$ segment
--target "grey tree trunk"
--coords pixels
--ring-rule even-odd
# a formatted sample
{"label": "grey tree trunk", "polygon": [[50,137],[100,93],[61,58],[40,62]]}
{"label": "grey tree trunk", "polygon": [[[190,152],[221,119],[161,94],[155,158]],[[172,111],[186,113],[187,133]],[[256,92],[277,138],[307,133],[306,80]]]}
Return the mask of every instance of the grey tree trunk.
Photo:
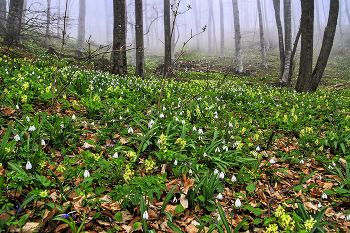
{"label": "grey tree trunk", "polygon": [[319,0],[316,0],[315,3],[316,10],[315,14],[316,16],[316,20],[318,32],[318,37],[321,37],[322,36],[322,32],[320,18],[319,2]]}
{"label": "grey tree trunk", "polygon": [[348,23],[350,27],[350,14],[348,4],[348,0],[345,0],[345,11],[348,19]]}
{"label": "grey tree trunk", "polygon": [[58,0],[58,7],[57,12],[58,10],[57,15],[57,35],[60,36],[60,16],[61,18],[60,14],[61,2],[62,1]]}
{"label": "grey tree trunk", "polygon": [[279,46],[280,56],[280,76],[281,78],[284,73],[285,58],[284,45],[283,31],[282,27],[280,13],[280,0],[273,0],[273,2],[275,13],[276,25],[277,23],[278,37]]}
{"label": "grey tree trunk", "polygon": [[130,66],[135,67],[136,67],[136,38],[135,34],[136,34],[135,22],[131,19],[129,21],[129,27],[131,34],[132,47],[130,51],[131,53],[131,59]]}
{"label": "grey tree trunk", "polygon": [[141,77],[143,80],[145,77],[145,68],[144,53],[144,49],[143,20],[143,11],[142,0],[135,0],[135,19],[136,25],[135,23],[136,41],[136,65],[135,74],[137,77]]}
{"label": "grey tree trunk", "polygon": [[221,0],[219,0],[220,10],[220,29],[221,35],[220,58],[225,58],[225,41],[224,24],[224,16],[223,1]]}
{"label": "grey tree trunk", "polygon": [[123,76],[127,75],[127,70],[126,47],[126,19],[125,8],[126,10],[125,0],[113,0],[113,14],[114,18],[113,23],[113,44],[111,57],[112,65],[112,73],[118,75]]}
{"label": "grey tree trunk", "polygon": [[240,25],[239,16],[238,1],[236,0],[232,0],[233,10],[234,19],[235,33],[235,45],[236,63],[236,71],[239,73],[243,72],[242,52],[241,38]]}
{"label": "grey tree trunk", "polygon": [[[148,13],[147,9],[148,5],[147,6],[147,2],[148,1],[144,0],[144,5],[143,3],[145,10],[145,12],[144,17],[146,26],[148,29],[148,16],[147,11]],[[147,33],[146,36],[146,48],[149,48],[150,44],[149,33]]]}
{"label": "grey tree trunk", "polygon": [[174,25],[174,22],[173,22],[175,18],[174,12],[176,7],[176,0],[171,0],[172,10],[171,8],[170,17],[170,23],[172,26],[173,24],[175,28],[171,28],[172,33],[171,36],[171,60],[175,60],[175,35],[176,29],[175,31],[176,25],[176,21]]}
{"label": "grey tree trunk", "polygon": [[262,5],[264,10],[264,16],[265,28],[264,28],[266,33],[265,34],[265,42],[266,50],[269,50],[270,48],[270,44],[269,27],[267,15],[267,2],[265,1],[264,0]]}
{"label": "grey tree trunk", "polygon": [[0,0],[0,34],[5,34],[6,30],[6,0]]}
{"label": "grey tree trunk", "polygon": [[340,4],[339,9],[340,9],[339,12],[339,30],[341,42],[342,47],[341,52],[341,53],[345,52],[345,48],[343,36],[342,23],[342,1],[340,1],[339,6]]}
{"label": "grey tree trunk", "polygon": [[77,46],[77,50],[81,52],[84,52],[85,34],[85,26],[86,8],[86,4],[85,0],[79,0],[79,8],[78,27],[78,35]]}
{"label": "grey tree trunk", "polygon": [[20,45],[22,44],[21,37],[22,21],[23,9],[24,0],[11,0],[10,2],[8,19],[7,20],[6,29],[7,33],[4,40],[5,44],[10,45],[14,44],[15,45]]}
{"label": "grey tree trunk", "polygon": [[171,65],[171,35],[170,16],[170,0],[164,0],[164,33],[165,38],[164,42],[165,48],[164,69],[164,76],[166,76]]}
{"label": "grey tree trunk", "polygon": [[208,0],[209,13],[208,18],[208,56],[211,57],[212,55],[212,39],[213,35],[212,30],[212,26],[213,10],[213,4],[212,0]]}
{"label": "grey tree trunk", "polygon": [[284,0],[284,15],[285,35],[285,50],[284,66],[283,73],[281,77],[281,81],[280,83],[285,86],[285,85],[289,86],[291,81],[289,77],[290,61],[291,57],[292,43],[292,19],[291,4],[291,0]]}
{"label": "grey tree trunk", "polygon": [[[196,33],[199,33],[200,29],[200,20],[198,14],[199,16],[199,10],[197,6],[197,0],[192,0],[192,3],[194,11],[194,17],[195,21]],[[198,35],[196,38],[196,42],[197,52],[201,51],[200,50],[200,39]]]}
{"label": "grey tree trunk", "polygon": [[300,59],[299,74],[296,85],[296,92],[306,92],[311,90],[312,76],[313,52],[313,46],[314,24],[314,0],[301,0],[302,13],[301,20],[301,46]]}
{"label": "grey tree trunk", "polygon": [[110,19],[108,0],[105,0],[105,9],[106,23],[105,21],[106,25],[106,41],[109,41],[109,39],[111,36],[111,32],[110,23],[109,19]]}
{"label": "grey tree trunk", "polygon": [[262,68],[267,68],[266,53],[265,44],[264,31],[262,15],[261,4],[260,0],[257,0],[257,4],[259,20],[260,37],[261,51],[262,58],[262,62],[261,64]]}
{"label": "grey tree trunk", "polygon": [[50,26],[51,10],[51,0],[47,0],[47,13],[46,26],[46,30],[44,43],[44,47],[47,47],[48,46],[48,42],[50,34]]}

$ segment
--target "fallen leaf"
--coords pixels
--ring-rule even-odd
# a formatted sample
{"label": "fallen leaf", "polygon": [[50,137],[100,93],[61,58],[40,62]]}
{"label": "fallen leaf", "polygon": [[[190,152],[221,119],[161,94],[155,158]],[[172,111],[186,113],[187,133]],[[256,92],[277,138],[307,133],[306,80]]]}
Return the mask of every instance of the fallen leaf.
{"label": "fallen leaf", "polygon": [[27,222],[22,228],[22,233],[33,233],[31,232],[36,231],[40,228],[39,225],[41,223],[31,222]]}
{"label": "fallen leaf", "polygon": [[180,200],[179,198],[180,202],[181,206],[182,205],[184,209],[187,209],[188,207],[188,199],[187,199],[185,194],[181,194],[180,196]]}
{"label": "fallen leaf", "polygon": [[189,178],[191,179],[187,179],[184,184],[184,192],[187,192],[188,189],[193,187],[193,185],[195,181],[193,178]]}
{"label": "fallen leaf", "polygon": [[83,146],[80,148],[87,149],[94,148],[97,147],[86,142],[84,142]]}

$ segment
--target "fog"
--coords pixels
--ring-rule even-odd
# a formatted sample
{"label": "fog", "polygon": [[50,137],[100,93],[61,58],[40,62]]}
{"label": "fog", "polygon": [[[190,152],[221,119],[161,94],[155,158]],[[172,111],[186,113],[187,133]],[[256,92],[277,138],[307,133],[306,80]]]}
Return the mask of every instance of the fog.
{"label": "fog", "polygon": [[[207,26],[207,30],[191,40],[186,48],[198,48],[204,52],[208,50],[208,40],[209,32],[212,36],[213,55],[219,55],[220,51],[220,17],[219,0],[212,0],[213,8],[213,17],[211,28],[208,28],[209,24],[209,0],[181,0],[179,8],[180,13],[177,17],[174,33],[176,44],[176,50],[180,49],[183,43],[189,39],[191,35],[201,32],[203,27]],[[113,0],[86,0],[86,14],[85,37],[87,40],[90,36],[92,41],[99,45],[105,45],[112,42],[113,24]],[[144,16],[144,21],[145,45],[146,53],[162,54],[164,36],[163,27],[163,0],[143,0]],[[256,0],[238,0],[239,7],[242,38],[246,45],[259,42],[259,26]],[[266,40],[268,40],[271,47],[278,46],[277,30],[273,5],[273,0],[261,0]],[[225,46],[227,51],[231,51],[234,46],[234,30],[232,0],[223,0],[224,18]],[[68,0],[67,19],[68,26],[67,31],[71,39],[77,39],[77,29],[79,10],[79,0]],[[327,22],[329,7],[329,0],[316,0],[319,7],[315,7],[315,37],[321,36],[319,28],[323,31]],[[126,0],[127,4],[127,44],[132,47],[134,39],[134,1],[130,0]],[[292,0],[292,35],[295,36],[299,27],[299,23],[301,12],[299,0]],[[51,0],[51,13],[53,20],[58,19],[57,15],[63,18],[66,0]],[[27,0],[27,8],[33,10],[39,10],[46,11],[47,1]],[[343,14],[342,20],[343,32],[349,33],[349,22],[346,16],[343,2],[341,10]],[[281,1],[281,19],[283,25],[283,1]],[[52,26],[51,33],[56,33],[59,31]],[[63,19],[60,22],[61,32],[63,25]],[[197,20],[195,16],[197,10]]]}

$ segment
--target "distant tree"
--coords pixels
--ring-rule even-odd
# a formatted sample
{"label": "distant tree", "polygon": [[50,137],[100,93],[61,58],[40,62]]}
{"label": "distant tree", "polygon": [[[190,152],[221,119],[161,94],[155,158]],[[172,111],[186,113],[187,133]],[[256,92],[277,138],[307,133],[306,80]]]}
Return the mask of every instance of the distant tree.
{"label": "distant tree", "polygon": [[348,1],[350,0],[344,0],[345,2],[345,11],[348,19],[348,23],[350,27],[350,13],[348,5]]}
{"label": "distant tree", "polygon": [[224,15],[223,0],[219,0],[220,12],[220,29],[221,35],[220,58],[225,58],[225,41],[224,24]]}
{"label": "distant tree", "polygon": [[81,52],[84,52],[85,34],[85,26],[86,8],[86,4],[85,0],[79,0],[79,8],[78,27],[78,35],[77,46],[77,50]]}
{"label": "distant tree", "polygon": [[113,0],[113,11],[114,19],[113,24],[114,22],[113,29],[113,44],[111,57],[112,65],[112,73],[118,75],[123,76],[127,74],[127,70],[126,49],[126,19],[125,8],[126,10],[125,0]]}
{"label": "distant tree", "polygon": [[47,9],[46,16],[47,14],[46,23],[46,30],[44,43],[44,47],[47,47],[48,45],[48,41],[50,34],[50,26],[51,10],[51,0],[47,0]]}
{"label": "distant tree", "polygon": [[[198,33],[200,29],[200,25],[199,8],[197,6],[197,0],[192,0],[192,4],[194,11],[194,18],[196,30],[196,33]],[[196,40],[197,53],[198,52],[200,51],[200,39],[197,35]]]}
{"label": "distant tree", "polygon": [[208,0],[208,7],[209,11],[208,20],[208,56],[211,57],[212,55],[212,39],[214,36],[215,32],[212,32],[212,28],[213,10],[213,0]]}
{"label": "distant tree", "polygon": [[241,38],[240,25],[239,17],[238,0],[232,0],[233,10],[234,19],[235,35],[235,44],[236,62],[236,71],[240,73],[243,72],[242,52]]}
{"label": "distant tree", "polygon": [[60,23],[61,11],[60,13],[61,9],[61,0],[58,0],[58,4],[57,8],[58,6],[57,13],[57,35],[60,36]]}
{"label": "distant tree", "polygon": [[262,63],[261,64],[262,68],[267,68],[266,53],[265,42],[264,33],[263,20],[262,15],[261,4],[260,0],[257,0],[258,15],[259,19],[260,38],[261,50],[262,59]]}
{"label": "distant tree", "polygon": [[341,48],[341,53],[345,52],[345,48],[343,36],[342,20],[342,9],[341,11],[342,7],[342,1],[340,0],[339,9],[340,9],[339,12],[339,31],[341,42],[342,50]]}
{"label": "distant tree", "polygon": [[320,18],[320,12],[319,5],[319,1],[316,0],[315,3],[315,7],[316,13],[315,11],[316,21],[318,32],[318,37],[321,37],[322,36],[322,32]]}
{"label": "distant tree", "polygon": [[165,40],[164,41],[165,49],[164,68],[164,77],[168,72],[169,67],[170,69],[171,63],[171,36],[170,17],[170,0],[164,0],[164,36]]}
{"label": "distant tree", "polygon": [[333,44],[335,35],[339,12],[339,0],[331,0],[329,13],[328,22],[324,32],[323,40],[321,50],[316,64],[314,70],[312,70],[313,50],[313,42],[314,20],[314,0],[301,0],[302,11],[301,22],[301,46],[300,63],[299,74],[296,86],[296,91],[301,92],[316,91],[318,87],[320,81],[322,77],[327,64],[328,60]]}
{"label": "distant tree", "polygon": [[106,25],[106,41],[109,41],[109,39],[111,35],[110,24],[109,20],[110,18],[109,9],[110,7],[108,3],[108,0],[105,0],[104,2],[105,6],[105,10],[106,22],[105,21]]}
{"label": "distant tree", "polygon": [[264,18],[265,27],[264,28],[266,33],[265,34],[265,42],[266,50],[269,50],[270,48],[270,40],[269,36],[270,38],[269,31],[269,25],[267,15],[268,15],[267,8],[267,1],[262,1],[263,4]]}
{"label": "distant tree", "polygon": [[11,0],[10,3],[9,10],[9,14],[7,20],[6,29],[6,33],[4,41],[6,44],[11,45],[11,44],[20,45],[22,44],[21,37],[22,22],[23,8],[24,0]]}
{"label": "distant tree", "polygon": [[279,50],[280,54],[280,78],[283,74],[284,70],[285,57],[284,48],[284,46],[283,30],[282,26],[280,14],[280,0],[273,0],[273,4],[275,12],[275,16],[278,33]]}
{"label": "distant tree", "polygon": [[135,75],[144,79],[145,77],[145,68],[144,53],[144,49],[143,20],[143,9],[142,0],[135,0],[135,19],[136,25],[135,23],[136,39],[136,66]]}
{"label": "distant tree", "polygon": [[175,34],[176,30],[175,30],[176,26],[177,23],[175,22],[174,21],[174,17],[175,19],[175,13],[173,9],[174,8],[175,8],[177,1],[178,0],[171,0],[171,4],[172,8],[171,6],[172,11],[171,9],[170,16],[170,23],[172,24],[174,22],[174,28],[172,29],[171,36],[171,60],[175,60]]}
{"label": "distant tree", "polygon": [[4,34],[6,30],[6,0],[0,0],[0,34]]}

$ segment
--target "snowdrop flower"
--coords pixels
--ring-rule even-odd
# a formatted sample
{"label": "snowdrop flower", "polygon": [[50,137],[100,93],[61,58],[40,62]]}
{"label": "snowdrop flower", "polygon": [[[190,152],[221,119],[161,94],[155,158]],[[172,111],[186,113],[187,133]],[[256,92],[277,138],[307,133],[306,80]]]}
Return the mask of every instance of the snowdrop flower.
{"label": "snowdrop flower", "polygon": [[94,126],[94,122],[93,122],[90,124]]}
{"label": "snowdrop flower", "polygon": [[332,163],[333,167],[336,167],[336,165],[334,161]]}
{"label": "snowdrop flower", "polygon": [[256,149],[257,152],[260,152],[261,149],[260,146],[257,146]]}
{"label": "snowdrop flower", "polygon": [[30,126],[28,130],[29,131],[35,131],[36,129],[34,125],[32,126]]}
{"label": "snowdrop flower", "polygon": [[148,128],[151,129],[154,123],[155,123],[152,119],[148,124]]}
{"label": "snowdrop flower", "polygon": [[90,174],[88,170],[85,170],[84,173],[84,178],[90,177]]}
{"label": "snowdrop flower", "polygon": [[173,201],[175,203],[177,203],[178,200],[177,200],[176,196],[174,196]]}
{"label": "snowdrop flower", "polygon": [[28,170],[32,169],[32,166],[29,160],[26,164],[26,170]]}
{"label": "snowdrop flower", "polygon": [[303,159],[302,161],[301,159],[299,163],[303,165],[304,163]]}
{"label": "snowdrop flower", "polygon": [[236,208],[240,208],[241,206],[241,202],[239,198],[235,201],[235,206]]}
{"label": "snowdrop flower", "polygon": [[177,116],[175,119],[175,121],[177,121],[178,123],[179,120]]}
{"label": "snowdrop flower", "polygon": [[121,121],[123,119],[121,115],[119,118]]}
{"label": "snowdrop flower", "polygon": [[215,150],[215,152],[220,152],[220,149],[217,147]]}
{"label": "snowdrop flower", "polygon": [[256,157],[257,159],[258,155],[257,152],[253,152],[254,157]]}
{"label": "snowdrop flower", "polygon": [[321,208],[322,206],[322,204],[320,202],[318,205],[318,208]]}
{"label": "snowdrop flower", "polygon": [[222,198],[223,200],[223,197],[221,193],[220,192],[217,196],[217,199],[221,200]]}
{"label": "snowdrop flower", "polygon": [[233,125],[230,121],[229,123],[229,127],[233,127]]}
{"label": "snowdrop flower", "polygon": [[275,162],[276,161],[272,158],[270,161],[271,164],[274,164]]}
{"label": "snowdrop flower", "polygon": [[182,124],[186,124],[185,120],[182,120]]}
{"label": "snowdrop flower", "polygon": [[134,132],[131,126],[128,130],[129,135],[130,134],[133,134]]}
{"label": "snowdrop flower", "polygon": [[178,162],[176,159],[174,162],[175,167],[176,165],[177,167]]}
{"label": "snowdrop flower", "polygon": [[235,175],[233,175],[231,179],[232,182],[236,182],[237,179]]}
{"label": "snowdrop flower", "polygon": [[19,106],[17,104],[16,107],[17,111],[19,108]]}
{"label": "snowdrop flower", "polygon": [[195,131],[197,131],[197,128],[194,126],[192,130]]}
{"label": "snowdrop flower", "polygon": [[166,107],[164,105],[163,107],[163,111],[166,111]]}
{"label": "snowdrop flower", "polygon": [[203,130],[201,129],[199,129],[198,132],[198,134],[203,134]]}
{"label": "snowdrop flower", "polygon": [[27,115],[26,118],[27,122],[30,122],[30,119]]}
{"label": "snowdrop flower", "polygon": [[222,179],[225,177],[224,173],[222,171],[219,175],[219,178]]}
{"label": "snowdrop flower", "polygon": [[189,173],[189,175],[192,176],[193,172],[190,168]]}
{"label": "snowdrop flower", "polygon": [[217,175],[219,172],[216,168],[214,171],[214,175]]}
{"label": "snowdrop flower", "polygon": [[146,210],[143,214],[143,219],[146,219],[146,221],[149,217],[148,212]]}
{"label": "snowdrop flower", "polygon": [[45,146],[46,144],[43,138],[41,141],[41,146]]}
{"label": "snowdrop flower", "polygon": [[64,128],[64,124],[62,124],[60,125],[61,129]]}
{"label": "snowdrop flower", "polygon": [[323,193],[322,195],[322,199],[327,199],[328,197],[326,193]]}
{"label": "snowdrop flower", "polygon": [[350,221],[350,214],[346,216],[346,221]]}
{"label": "snowdrop flower", "polygon": [[159,116],[160,118],[164,118],[164,114],[162,112]]}
{"label": "snowdrop flower", "polygon": [[224,150],[228,151],[228,147],[227,146],[223,146],[223,150]]}
{"label": "snowdrop flower", "polygon": [[203,157],[206,157],[207,155],[206,151],[205,153],[204,151]]}
{"label": "snowdrop flower", "polygon": [[233,144],[233,148],[235,148],[239,146],[239,142],[237,141]]}
{"label": "snowdrop flower", "polygon": [[199,136],[198,139],[201,140],[202,140],[202,136]]}
{"label": "snowdrop flower", "polygon": [[118,158],[118,153],[116,151],[113,156],[113,158]]}
{"label": "snowdrop flower", "polygon": [[14,138],[15,141],[19,141],[20,139],[19,135],[15,135]]}
{"label": "snowdrop flower", "polygon": [[75,114],[72,115],[72,120],[75,120],[76,118]]}
{"label": "snowdrop flower", "polygon": [[334,168],[330,165],[329,164],[328,169],[332,170]]}
{"label": "snowdrop flower", "polygon": [[218,223],[220,220],[221,222],[221,218],[220,214],[217,218]]}

